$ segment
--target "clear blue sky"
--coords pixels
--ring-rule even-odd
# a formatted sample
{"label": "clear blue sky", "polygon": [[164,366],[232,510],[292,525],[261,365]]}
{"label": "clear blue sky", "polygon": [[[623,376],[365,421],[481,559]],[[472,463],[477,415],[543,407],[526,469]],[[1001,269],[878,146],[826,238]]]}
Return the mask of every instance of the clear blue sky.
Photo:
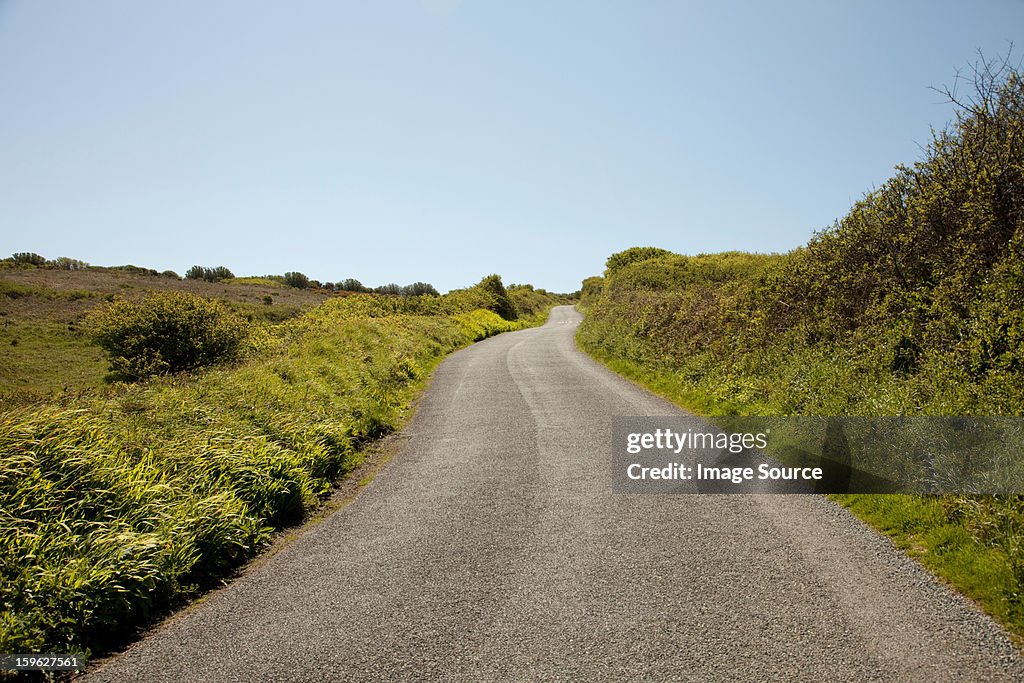
{"label": "clear blue sky", "polygon": [[193,264],[229,266],[238,275],[300,271],[323,281],[354,277],[369,285],[425,280],[444,290],[471,284],[490,272],[557,291],[576,290],[582,278],[599,273],[608,254],[633,245],[654,245],[685,253],[727,250],[787,251],[843,215],[864,192],[886,180],[895,164],[917,160],[933,126],[944,126],[953,112],[928,85],[944,85],[981,50],[1002,55],[1015,39],[1024,53],[1024,0],[792,2],[531,1],[435,0],[384,1],[0,1],[0,256],[22,250],[78,258],[100,265],[134,264],[182,272]]}

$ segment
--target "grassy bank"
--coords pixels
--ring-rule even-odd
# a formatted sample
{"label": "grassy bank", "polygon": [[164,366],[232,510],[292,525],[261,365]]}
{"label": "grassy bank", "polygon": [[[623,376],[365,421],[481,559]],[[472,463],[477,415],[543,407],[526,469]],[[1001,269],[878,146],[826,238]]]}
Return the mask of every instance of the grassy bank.
{"label": "grassy bank", "polygon": [[[950,127],[936,133],[923,159],[908,167],[899,167],[894,177],[858,202],[848,215],[792,253],[770,255],[738,253],[684,256],[653,248],[635,248],[610,256],[603,276],[584,281],[582,305],[587,314],[578,334],[579,345],[616,370],[687,408],[709,415],[1021,415],[1024,411],[1024,178],[1024,82],[1016,71],[982,68],[973,94]],[[1019,498],[972,497],[844,496],[839,501],[889,535],[933,571],[979,603],[1019,635],[1024,635],[1024,507]]]}
{"label": "grassy bank", "polygon": [[409,405],[437,363],[449,352],[491,335],[539,323],[557,297],[523,287],[526,296],[508,292],[519,316],[511,321],[477,305],[490,303],[487,293],[472,288],[441,297],[344,296],[332,298],[283,323],[253,325],[246,359],[200,371],[153,378],[147,381],[44,394],[7,393],[0,408],[0,652],[99,652],[116,645],[142,626],[221,581],[266,544],[274,530],[297,522],[359,461],[361,446],[401,425]]}

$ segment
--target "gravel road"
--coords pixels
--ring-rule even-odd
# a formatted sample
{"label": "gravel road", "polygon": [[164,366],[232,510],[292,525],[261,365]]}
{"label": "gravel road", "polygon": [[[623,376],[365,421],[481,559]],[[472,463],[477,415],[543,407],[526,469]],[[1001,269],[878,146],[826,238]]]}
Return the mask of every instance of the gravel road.
{"label": "gravel road", "polygon": [[674,415],[679,410],[609,372],[575,349],[574,334],[581,316],[569,307],[558,307],[544,327],[501,335],[456,353],[439,367],[395,458],[352,503],[312,526],[283,550],[84,677],[88,681],[388,681],[392,680],[739,681],[1024,681],[1024,663],[1002,630],[966,600],[954,594],[845,511],[814,495],[615,495],[610,492],[610,426],[614,415]]}

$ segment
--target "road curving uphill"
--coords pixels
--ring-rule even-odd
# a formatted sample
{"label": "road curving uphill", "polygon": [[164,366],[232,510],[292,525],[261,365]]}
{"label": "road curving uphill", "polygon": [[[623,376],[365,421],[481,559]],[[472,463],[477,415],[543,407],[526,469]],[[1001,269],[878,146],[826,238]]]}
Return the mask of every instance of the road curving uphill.
{"label": "road curving uphill", "polygon": [[842,680],[899,681],[1024,680],[1024,662],[1002,629],[845,511],[815,495],[632,495],[611,493],[611,433],[613,416],[676,415],[680,410],[619,378],[576,349],[573,337],[581,316],[570,307],[557,307],[544,327],[504,334],[462,350],[440,365],[395,458],[355,500],[259,566],[85,676],[88,682],[123,681],[639,680],[688,681]]}

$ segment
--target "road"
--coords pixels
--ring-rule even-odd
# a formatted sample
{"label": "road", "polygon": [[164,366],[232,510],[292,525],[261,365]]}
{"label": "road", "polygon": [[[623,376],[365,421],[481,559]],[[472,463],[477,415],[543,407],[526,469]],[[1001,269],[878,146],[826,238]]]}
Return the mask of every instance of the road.
{"label": "road", "polygon": [[497,336],[456,353],[439,366],[395,457],[353,502],[310,528],[286,548],[84,677],[88,681],[373,681],[406,680],[505,681],[717,681],[973,681],[1024,680],[1024,663],[1000,628],[843,510],[814,495],[612,495],[609,468],[612,415],[678,415],[679,410],[608,371],[577,350],[573,341],[580,314],[560,306],[543,327]]}

